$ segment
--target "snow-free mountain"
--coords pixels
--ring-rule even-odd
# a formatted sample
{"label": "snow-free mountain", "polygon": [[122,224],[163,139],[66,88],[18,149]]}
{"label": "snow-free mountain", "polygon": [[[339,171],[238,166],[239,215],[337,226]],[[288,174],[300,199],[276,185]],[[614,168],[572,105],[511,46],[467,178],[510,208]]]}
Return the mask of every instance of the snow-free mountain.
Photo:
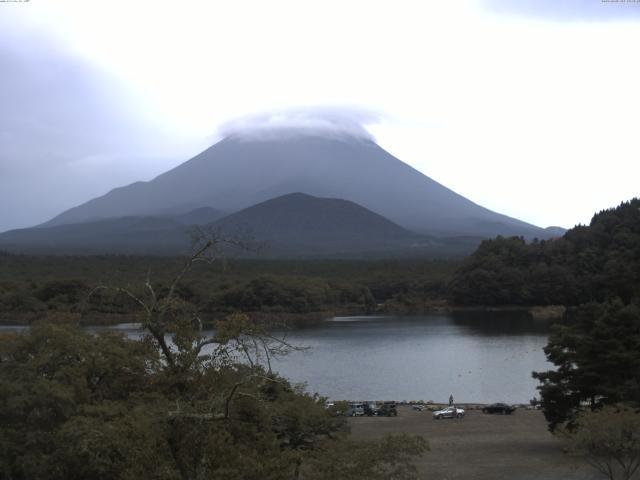
{"label": "snow-free mountain", "polygon": [[290,130],[268,135],[231,135],[190,160],[148,182],[139,182],[119,188],[62,213],[41,226],[0,233],[0,248],[23,251],[162,253],[180,253],[188,247],[190,226],[203,225],[227,232],[241,230],[267,246],[266,254],[301,256],[383,253],[450,255],[469,253],[483,238],[505,235],[546,238],[556,234],[556,230],[546,230],[489,210],[474,203],[438,183],[394,157],[370,139],[351,135]]}
{"label": "snow-free mountain", "polygon": [[285,194],[299,192],[322,198],[336,198],[352,201],[414,232],[442,236],[464,235],[490,237],[500,234],[546,237],[544,229],[489,210],[474,203],[433,180],[391,155],[371,140],[345,135],[315,135],[311,133],[283,132],[283,135],[255,136],[235,135],[222,140],[190,160],[148,182],[139,182],[112,190],[108,193],[62,213],[46,224],[50,226],[113,217],[186,213],[200,207],[209,207],[230,213]]}

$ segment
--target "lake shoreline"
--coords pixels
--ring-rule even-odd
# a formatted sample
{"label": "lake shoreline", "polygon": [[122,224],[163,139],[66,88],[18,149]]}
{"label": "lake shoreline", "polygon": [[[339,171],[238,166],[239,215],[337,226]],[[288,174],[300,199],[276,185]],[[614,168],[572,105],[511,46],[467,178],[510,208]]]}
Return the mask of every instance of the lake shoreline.
{"label": "lake shoreline", "polygon": [[[426,305],[416,308],[394,308],[398,305],[389,306],[382,304],[374,312],[368,312],[361,310],[341,310],[341,309],[302,313],[286,312],[264,312],[260,311],[244,312],[250,318],[267,325],[284,326],[294,329],[315,326],[333,317],[370,316],[414,316],[440,314],[508,312],[528,314],[535,320],[561,320],[567,307],[559,305],[535,306],[466,306],[450,305],[443,302]],[[57,321],[61,320],[75,322],[84,327],[116,326],[121,324],[138,323],[142,321],[142,313],[94,313],[82,314],[74,312],[3,312],[0,316],[0,326],[27,326],[35,322],[46,320]],[[209,326],[230,314],[229,312],[202,314],[203,324]]]}

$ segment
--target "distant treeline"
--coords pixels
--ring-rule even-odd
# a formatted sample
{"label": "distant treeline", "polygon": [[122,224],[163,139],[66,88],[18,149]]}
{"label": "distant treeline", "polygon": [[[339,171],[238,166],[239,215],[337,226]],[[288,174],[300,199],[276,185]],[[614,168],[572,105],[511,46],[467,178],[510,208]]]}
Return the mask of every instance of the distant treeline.
{"label": "distant treeline", "polygon": [[[223,263],[198,265],[181,284],[178,294],[182,301],[194,307],[208,319],[239,311],[272,314],[289,314],[303,318],[314,313],[348,313],[361,314],[383,309],[394,311],[419,311],[445,299],[448,283],[459,263],[422,260],[349,261],[345,260],[311,260],[305,261],[283,260],[229,260]],[[139,311],[138,305],[129,297],[112,289],[96,287],[120,287],[129,289],[137,295],[146,295],[145,281],[149,281],[160,295],[165,294],[168,281],[182,266],[185,258],[175,257],[109,256],[33,256],[0,254],[0,318],[4,323],[26,322],[61,312],[77,313],[87,324],[118,321]]]}
{"label": "distant treeline", "polygon": [[578,226],[570,230],[561,238],[545,241],[534,241],[528,244],[521,238],[499,238],[484,241],[456,272],[448,290],[450,300],[456,305],[547,305],[552,304],[577,305],[589,302],[602,302],[609,298],[618,297],[627,305],[633,298],[640,297],[640,199],[633,199],[615,208],[602,211],[594,216],[589,226]]}

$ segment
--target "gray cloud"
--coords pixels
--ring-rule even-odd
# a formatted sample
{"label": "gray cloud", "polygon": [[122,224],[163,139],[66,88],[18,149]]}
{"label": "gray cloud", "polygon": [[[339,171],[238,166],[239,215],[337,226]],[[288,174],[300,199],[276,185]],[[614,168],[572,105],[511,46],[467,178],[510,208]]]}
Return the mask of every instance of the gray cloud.
{"label": "gray cloud", "polygon": [[366,130],[366,125],[377,123],[382,118],[381,114],[366,109],[355,107],[326,106],[318,107],[293,108],[247,116],[231,120],[218,127],[218,134],[222,137],[236,136],[243,138],[260,138],[305,133],[315,133],[327,136],[344,136],[360,138],[375,141],[374,137]]}
{"label": "gray cloud", "polygon": [[0,18],[0,144],[0,215],[0,231],[40,223],[63,210],[101,194],[120,184],[148,178],[168,167],[167,153],[154,158],[153,153],[168,150],[166,134],[150,124],[139,105],[135,104],[125,88],[115,79],[79,58],[69,54],[66,48],[45,32],[12,27],[10,18]]}
{"label": "gray cloud", "polygon": [[556,21],[636,21],[640,20],[640,2],[632,0],[499,0],[482,0],[482,4],[490,11],[500,14],[513,15]]}
{"label": "gray cloud", "polygon": [[11,171],[23,171],[76,160],[80,157],[127,149],[137,143],[132,131],[138,130],[126,106],[126,96],[112,79],[49,45],[44,38],[32,35],[27,35],[0,43],[0,68],[3,73],[0,77],[0,173],[4,174]]}

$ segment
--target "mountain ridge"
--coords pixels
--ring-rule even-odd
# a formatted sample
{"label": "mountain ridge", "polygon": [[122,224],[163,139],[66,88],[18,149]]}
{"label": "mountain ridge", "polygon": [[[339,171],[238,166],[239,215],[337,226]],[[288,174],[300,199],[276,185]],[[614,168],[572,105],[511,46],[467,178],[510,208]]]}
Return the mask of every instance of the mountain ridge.
{"label": "mountain ridge", "polygon": [[[252,244],[258,242],[263,248],[258,252],[233,251],[235,255],[279,258],[347,257],[352,258],[410,256],[428,257],[459,256],[471,252],[480,240],[476,238],[436,239],[414,233],[355,203],[342,199],[320,198],[297,192],[270,199],[214,221],[201,224],[205,231],[209,229],[217,234]],[[0,235],[0,248],[10,251],[47,253],[92,254],[114,253],[123,254],[163,254],[170,255],[186,253],[189,249],[191,228],[183,222],[185,218],[207,218],[204,214],[218,213],[209,209],[200,209],[185,215],[167,216],[131,216],[10,231]]]}
{"label": "mountain ridge", "polygon": [[89,218],[131,215],[153,215],[159,212],[179,213],[201,207],[213,207],[230,213],[291,192],[300,192],[323,198],[339,198],[352,201],[383,216],[407,229],[424,234],[443,236],[469,236],[522,235],[529,238],[550,236],[544,229],[486,209],[447,188],[396,158],[369,139],[302,134],[281,138],[242,138],[235,136],[225,138],[184,163],[146,182],[138,182],[114,189],[108,193],[62,213],[43,225],[48,226],[84,221]]}

